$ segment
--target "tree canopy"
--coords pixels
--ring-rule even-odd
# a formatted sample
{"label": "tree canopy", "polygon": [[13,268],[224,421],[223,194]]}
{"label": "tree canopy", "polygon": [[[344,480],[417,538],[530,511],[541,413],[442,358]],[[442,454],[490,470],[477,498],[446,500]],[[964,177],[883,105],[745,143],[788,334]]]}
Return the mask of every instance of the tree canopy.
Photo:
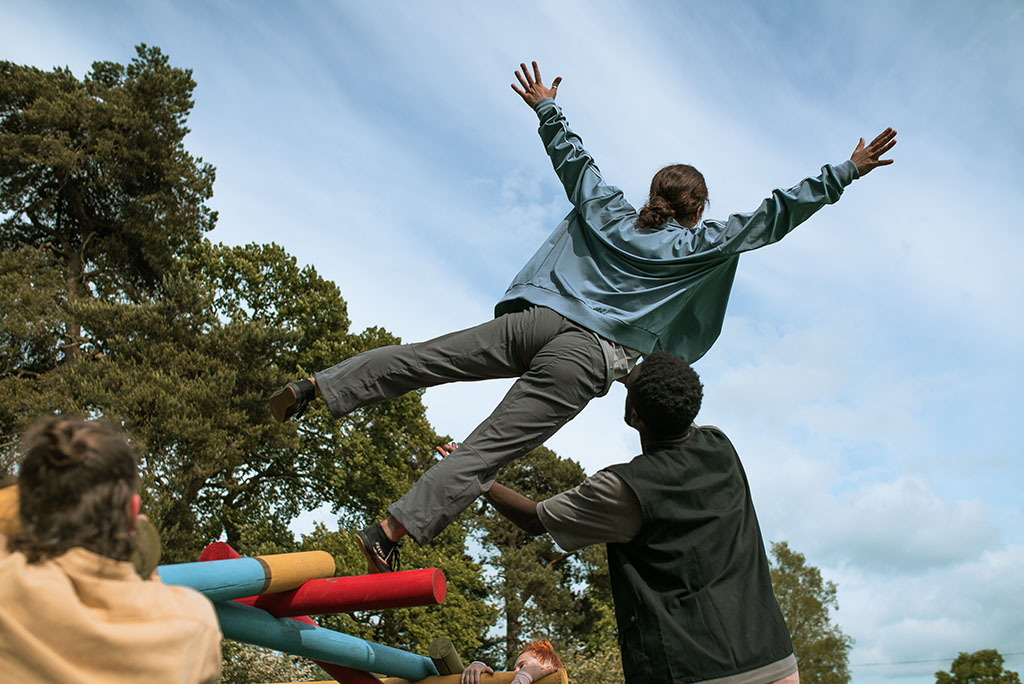
{"label": "tree canopy", "polygon": [[[144,509],[161,531],[165,562],[193,561],[208,542],[222,538],[246,555],[319,547],[334,554],[341,574],[362,574],[367,567],[346,530],[379,518],[431,463],[439,438],[429,424],[418,392],[368,407],[337,421],[320,404],[285,426],[270,419],[266,398],[279,386],[370,348],[400,341],[380,327],[351,333],[346,305],[338,288],[273,244],[220,245],[203,238],[217,218],[205,203],[212,196],[213,167],[184,150],[194,83],[188,70],[174,67],[159,49],[141,45],[129,66],[98,61],[81,81],[65,68],[50,71],[0,62],[0,288],[0,465],[5,476],[14,468],[18,435],[41,414],[54,412],[106,418],[122,425],[140,454]],[[445,606],[337,617],[351,633],[422,652],[433,637],[444,632],[465,653],[478,648],[493,620],[481,569],[465,552],[465,525],[455,523],[428,549],[407,549],[411,564],[443,568],[449,581]],[[340,515],[338,529],[319,528],[301,540],[291,528],[299,513],[324,506]]]}
{"label": "tree canopy", "polygon": [[791,635],[801,681],[807,684],[847,684],[850,680],[848,655],[854,640],[842,632],[838,625],[832,622],[830,609],[838,610],[837,587],[833,582],[824,580],[816,567],[807,564],[805,556],[792,550],[786,542],[773,542],[771,546],[772,565],[771,576],[775,594]]}
{"label": "tree canopy", "polygon": [[961,652],[953,661],[949,671],[936,671],[936,684],[1021,684],[1019,673],[1004,668],[1004,657],[995,649],[984,649],[971,653]]}

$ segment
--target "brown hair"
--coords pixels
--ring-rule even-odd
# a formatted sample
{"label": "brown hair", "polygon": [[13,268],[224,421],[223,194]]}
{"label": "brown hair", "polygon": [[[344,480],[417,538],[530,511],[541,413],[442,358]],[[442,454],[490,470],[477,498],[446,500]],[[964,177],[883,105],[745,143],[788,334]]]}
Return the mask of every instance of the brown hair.
{"label": "brown hair", "polygon": [[691,165],[677,164],[664,167],[658,171],[652,179],[648,203],[640,211],[635,223],[636,227],[642,230],[656,228],[673,218],[686,228],[695,225],[701,213],[709,202],[707,187],[703,175]]}
{"label": "brown hair", "polygon": [[562,669],[562,663],[555,653],[551,644],[548,640],[538,640],[530,643],[525,646],[519,654],[531,653],[537,660],[540,664],[553,667],[557,669]]}
{"label": "brown hair", "polygon": [[129,509],[132,496],[138,491],[139,479],[135,455],[126,438],[118,429],[104,423],[51,415],[40,420],[25,435],[22,441],[23,458],[19,474],[19,504],[22,531],[9,539],[8,545],[11,550],[24,552],[31,564],[62,554],[73,547],[81,547],[116,560],[128,560],[133,550],[132,532],[134,525]]}

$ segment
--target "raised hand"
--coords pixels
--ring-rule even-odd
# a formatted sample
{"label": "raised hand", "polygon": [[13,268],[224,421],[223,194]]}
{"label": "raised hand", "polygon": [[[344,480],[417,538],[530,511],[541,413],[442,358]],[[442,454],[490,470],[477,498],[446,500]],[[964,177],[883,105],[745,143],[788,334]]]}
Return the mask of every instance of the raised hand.
{"label": "raised hand", "polygon": [[889,151],[896,143],[897,131],[889,127],[877,136],[869,145],[865,146],[864,138],[861,138],[851,157],[857,167],[860,176],[864,176],[876,167],[888,165],[893,163],[893,159],[880,159],[881,155]]}
{"label": "raised hand", "polygon": [[537,63],[532,61],[533,75],[528,70],[524,62],[520,64],[521,72],[517,70],[515,75],[521,87],[513,83],[511,86],[514,91],[521,96],[526,103],[532,107],[542,98],[555,98],[557,94],[557,89],[563,78],[557,76],[552,83],[551,88],[544,86]]}

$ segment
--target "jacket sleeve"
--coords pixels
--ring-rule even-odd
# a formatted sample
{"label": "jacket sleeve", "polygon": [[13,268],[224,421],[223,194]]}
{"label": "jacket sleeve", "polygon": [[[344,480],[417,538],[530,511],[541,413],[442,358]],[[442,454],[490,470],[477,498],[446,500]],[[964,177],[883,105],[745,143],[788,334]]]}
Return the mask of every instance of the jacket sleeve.
{"label": "jacket sleeve", "polygon": [[534,106],[540,120],[539,133],[556,173],[564,188],[569,201],[582,217],[585,224],[598,229],[609,223],[610,218],[636,212],[626,201],[620,189],[605,183],[591,155],[584,149],[581,138],[570,129],[560,108],[552,98],[544,98]]}
{"label": "jacket sleeve", "polygon": [[807,178],[788,190],[776,189],[754,212],[733,214],[726,221],[708,220],[702,222],[695,233],[694,253],[716,250],[724,254],[736,254],[755,249],[777,242],[825,205],[835,203],[845,189],[858,175],[855,164],[849,160],[836,166],[824,165],[819,176]]}

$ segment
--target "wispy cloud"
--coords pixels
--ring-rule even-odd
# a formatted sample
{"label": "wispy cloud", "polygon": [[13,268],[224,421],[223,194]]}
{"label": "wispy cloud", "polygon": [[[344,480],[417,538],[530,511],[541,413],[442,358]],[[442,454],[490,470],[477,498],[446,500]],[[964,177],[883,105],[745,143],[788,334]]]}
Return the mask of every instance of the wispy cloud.
{"label": "wispy cloud", "polygon": [[[753,210],[766,194],[849,156],[856,141],[892,123],[900,132],[895,164],[853,184],[836,206],[827,207],[780,244],[742,257],[722,339],[698,365],[707,389],[700,421],[719,425],[732,437],[747,467],[766,538],[786,539],[839,585],[839,624],[858,641],[852,655],[857,682],[929,682],[944,663],[857,669],[856,664],[940,658],[983,647],[1021,648],[1024,520],[1017,483],[1024,481],[1024,456],[1015,436],[1021,405],[1024,271],[1018,267],[1024,199],[1016,179],[1024,138],[1024,12],[1014,0],[968,5],[933,2],[781,5],[732,1],[716,3],[526,3],[505,8],[482,3],[111,3],[98,8],[58,3],[6,3],[0,37],[8,60],[85,70],[93,59],[130,60],[134,42],[161,45],[176,64],[192,67],[199,84],[189,147],[219,168],[214,203],[221,216],[214,238],[232,243],[274,240],[341,286],[356,328],[381,324],[410,342],[484,321],[512,276],[569,208],[537,138],[535,117],[509,90],[513,69],[524,59],[537,58],[548,77],[565,76],[559,99],[608,178],[639,204],[652,172],[667,162],[690,161],[703,170],[711,187],[711,216]],[[616,385],[548,443],[592,471],[637,453],[636,436],[621,421],[623,391]],[[498,403],[507,381],[434,388],[427,392],[428,415],[437,429],[460,440]]]}

